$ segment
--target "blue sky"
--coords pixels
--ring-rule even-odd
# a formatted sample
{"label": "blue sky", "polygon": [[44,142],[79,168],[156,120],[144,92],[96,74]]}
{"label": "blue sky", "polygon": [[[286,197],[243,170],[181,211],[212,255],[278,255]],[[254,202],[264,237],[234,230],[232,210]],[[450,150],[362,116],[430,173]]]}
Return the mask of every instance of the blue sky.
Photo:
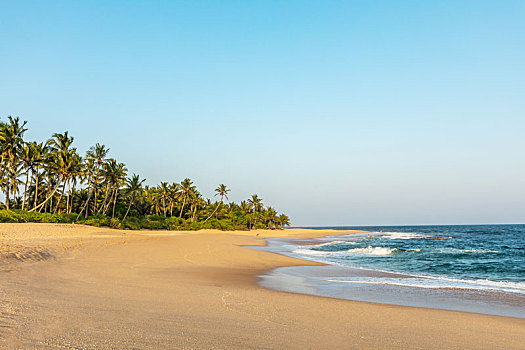
{"label": "blue sky", "polygon": [[111,155],[126,163],[131,172],[140,173],[151,184],[191,177],[207,197],[220,182],[232,188],[231,199],[238,201],[256,192],[269,204],[291,216],[293,225],[364,225],[466,223],[525,223],[525,1],[221,1],[0,1],[0,117],[19,116],[29,123],[28,139],[48,139],[53,132],[70,131],[80,151],[99,141],[111,147]]}

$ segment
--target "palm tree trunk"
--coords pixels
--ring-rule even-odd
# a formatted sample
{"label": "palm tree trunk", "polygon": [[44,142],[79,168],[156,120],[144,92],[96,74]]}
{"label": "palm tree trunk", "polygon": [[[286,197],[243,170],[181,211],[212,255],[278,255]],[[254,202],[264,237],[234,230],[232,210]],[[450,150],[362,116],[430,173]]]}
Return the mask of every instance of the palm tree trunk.
{"label": "palm tree trunk", "polygon": [[59,181],[52,192],[42,203],[37,206],[36,206],[29,211],[31,212],[35,210],[44,206],[53,196],[58,189],[60,185],[60,181]]}
{"label": "palm tree trunk", "polygon": [[185,205],[186,199],[187,198],[184,198],[182,207],[181,208],[180,214],[179,217],[180,219],[182,216],[183,210]]}
{"label": "palm tree trunk", "polygon": [[221,199],[214,211],[209,215],[203,223],[207,222],[215,213],[218,209],[221,204],[222,204],[222,201],[223,199],[221,195]]}
{"label": "palm tree trunk", "polygon": [[[77,216],[75,220],[76,221],[78,220],[82,213],[88,206],[89,201],[92,194],[92,192],[91,187],[89,190],[88,197],[83,207]],[[86,218],[87,216],[87,209],[86,211]]]}
{"label": "palm tree trunk", "polygon": [[68,180],[67,183],[68,189],[66,197],[66,213],[69,213],[70,207],[69,202],[70,196],[71,184],[71,180]]}
{"label": "palm tree trunk", "polygon": [[39,183],[38,174],[38,166],[35,171],[36,178],[35,181],[35,194],[34,203],[33,207],[36,207],[38,198],[38,187]]}
{"label": "palm tree trunk", "polygon": [[10,206],[9,191],[10,193],[9,189],[9,185],[8,184],[7,189],[5,193],[6,193],[6,209],[9,210],[10,210]]}
{"label": "palm tree trunk", "polygon": [[122,218],[123,222],[126,218],[129,212],[133,201],[135,197],[135,195],[133,195],[128,207],[128,208],[123,219]]}
{"label": "palm tree trunk", "polygon": [[193,209],[193,215],[191,217],[191,222],[195,222],[195,216],[197,213],[197,204],[195,204],[195,207]]}
{"label": "palm tree trunk", "polygon": [[112,218],[116,217],[115,216],[115,210],[116,204],[118,193],[118,189],[119,188],[115,189],[114,199],[113,201]]}
{"label": "palm tree trunk", "polygon": [[[86,216],[87,218],[87,214],[89,206],[89,201],[91,197],[93,190],[92,186],[91,185],[91,175],[88,180],[88,197],[85,204],[82,209],[80,213],[79,212],[79,216],[85,208],[86,210],[85,218]],[[78,221],[78,216],[77,219]]]}
{"label": "palm tree trunk", "polygon": [[[109,190],[109,185],[107,185],[106,188],[104,199],[104,201],[101,206],[98,212],[99,213],[105,208],[108,194]],[[104,215],[105,213],[106,209],[105,211],[104,209]]]}
{"label": "palm tree trunk", "polygon": [[63,195],[64,193],[67,180],[66,180],[63,185],[62,190],[62,191],[61,195],[60,195],[56,206],[54,212],[54,214],[56,214],[58,210],[60,204],[63,197]]}
{"label": "palm tree trunk", "polygon": [[25,206],[27,191],[27,187],[29,180],[29,168],[26,174],[26,179],[24,189],[24,194],[22,206],[22,210],[24,210]]}
{"label": "palm tree trunk", "polygon": [[106,213],[110,205],[112,200],[113,192],[111,192],[111,195],[107,204],[105,203],[106,201],[106,197],[104,203],[103,202],[103,207],[100,209],[103,209],[102,212],[103,215],[106,215]]}

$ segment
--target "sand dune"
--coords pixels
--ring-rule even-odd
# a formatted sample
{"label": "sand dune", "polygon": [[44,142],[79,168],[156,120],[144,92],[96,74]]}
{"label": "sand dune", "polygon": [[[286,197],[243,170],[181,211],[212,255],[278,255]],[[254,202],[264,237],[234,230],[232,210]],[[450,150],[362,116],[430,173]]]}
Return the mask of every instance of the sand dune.
{"label": "sand dune", "polygon": [[256,286],[257,275],[276,267],[312,263],[243,247],[247,245],[264,245],[264,237],[312,237],[334,233],[305,230],[226,232],[121,231],[72,225],[34,224],[0,224],[0,348],[85,349],[310,349],[337,348],[438,349],[525,349],[525,320],[457,312],[363,303],[272,291]]}

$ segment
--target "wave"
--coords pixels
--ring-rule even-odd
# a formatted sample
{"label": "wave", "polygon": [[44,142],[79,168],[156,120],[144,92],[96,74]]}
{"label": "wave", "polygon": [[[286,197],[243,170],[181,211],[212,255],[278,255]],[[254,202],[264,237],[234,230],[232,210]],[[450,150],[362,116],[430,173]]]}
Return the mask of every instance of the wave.
{"label": "wave", "polygon": [[398,249],[394,248],[378,247],[369,246],[365,248],[356,248],[340,251],[323,251],[311,249],[306,249],[302,248],[294,250],[293,253],[306,255],[317,256],[338,256],[352,254],[366,255],[375,256],[388,256],[398,252]]}
{"label": "wave", "polygon": [[342,279],[325,279],[329,282],[345,283],[364,284],[387,285],[429,289],[445,289],[468,290],[488,290],[521,294],[525,294],[525,283],[500,281],[480,280],[465,280],[440,277],[421,277],[399,278],[379,278],[366,277],[362,278],[357,278],[341,280]]}
{"label": "wave", "polygon": [[335,241],[328,242],[313,246],[311,247],[320,247],[332,245],[341,244],[341,243],[354,244],[354,242],[350,242],[339,240]]}
{"label": "wave", "polygon": [[500,253],[500,251],[498,250],[484,249],[467,249],[447,248],[443,248],[435,250],[440,253],[451,254],[470,254],[468,253],[474,254],[495,253]]}
{"label": "wave", "polygon": [[393,254],[394,253],[398,252],[398,249],[394,248],[378,247],[367,246],[369,247],[363,248],[356,248],[347,250],[346,253],[355,254],[360,254],[378,256],[388,256]]}
{"label": "wave", "polygon": [[345,252],[339,251],[340,252],[334,251],[321,251],[317,250],[300,248],[301,249],[296,249],[292,251],[292,253],[305,255],[318,256],[328,256],[339,255]]}
{"label": "wave", "polygon": [[436,238],[432,236],[431,236],[414,233],[406,232],[385,232],[381,233],[376,233],[382,238],[390,239],[392,240],[401,239],[405,240],[410,239],[427,239]]}

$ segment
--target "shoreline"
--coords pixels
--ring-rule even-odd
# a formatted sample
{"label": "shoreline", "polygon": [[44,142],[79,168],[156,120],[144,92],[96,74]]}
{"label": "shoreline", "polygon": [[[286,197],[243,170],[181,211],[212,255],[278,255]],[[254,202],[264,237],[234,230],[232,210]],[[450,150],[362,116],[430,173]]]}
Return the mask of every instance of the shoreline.
{"label": "shoreline", "polygon": [[[318,266],[300,266],[280,267],[260,275],[259,285],[272,290],[334,298],[338,299],[381,304],[463,312],[525,319],[525,297],[521,291],[508,286],[496,288],[476,285],[467,285],[478,281],[451,279],[444,276],[436,277],[361,267],[340,266],[315,255],[305,255],[295,251],[303,247],[314,246],[338,242],[334,234],[327,237],[307,240],[297,239],[292,240],[269,238],[267,247],[258,249],[291,257],[319,263]],[[450,285],[451,280],[456,284]]]}
{"label": "shoreline", "polygon": [[281,266],[316,266],[320,264],[244,247],[265,245],[265,238],[278,237],[287,238],[324,237],[334,232],[304,231],[178,232],[168,231],[132,232],[89,227],[37,224],[0,225],[0,243],[47,249],[54,257],[46,259],[1,260],[0,264],[11,265],[11,271],[3,273],[0,282],[0,305],[3,313],[0,317],[0,347],[52,348],[57,346],[117,348],[167,348],[171,347],[192,348],[319,348],[348,347],[371,348],[441,348],[445,347],[480,348],[524,348],[519,340],[525,338],[525,321],[514,318],[344,300],[269,290],[258,285],[258,275]]}

